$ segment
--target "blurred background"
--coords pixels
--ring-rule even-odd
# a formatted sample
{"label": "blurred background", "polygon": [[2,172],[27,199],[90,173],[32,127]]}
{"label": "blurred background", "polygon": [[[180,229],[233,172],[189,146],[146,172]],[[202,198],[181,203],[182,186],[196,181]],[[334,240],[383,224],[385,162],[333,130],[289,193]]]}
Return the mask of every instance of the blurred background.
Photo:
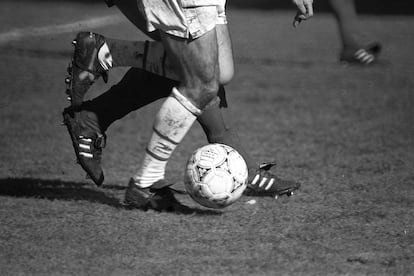
{"label": "blurred background", "polygon": [[[414,2],[409,0],[396,0],[392,1],[380,0],[363,0],[361,1],[356,1],[358,12],[366,14],[414,14]],[[227,3],[227,7],[239,8],[262,9],[292,9],[292,5],[291,0],[229,0]],[[329,6],[328,0],[315,0],[314,3],[315,9],[319,12],[324,12],[329,11],[330,7]],[[37,0],[37,2],[41,1],[58,2],[75,2],[86,3],[101,2],[104,0]],[[29,0],[19,0],[15,1],[11,0],[2,0],[2,2],[18,2],[31,1]]]}

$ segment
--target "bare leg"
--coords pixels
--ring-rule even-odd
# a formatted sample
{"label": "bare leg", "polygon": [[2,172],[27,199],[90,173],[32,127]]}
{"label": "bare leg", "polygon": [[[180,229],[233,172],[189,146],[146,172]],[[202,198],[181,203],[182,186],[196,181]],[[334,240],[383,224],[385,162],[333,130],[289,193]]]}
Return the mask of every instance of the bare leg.
{"label": "bare leg", "polygon": [[354,0],[330,0],[330,2],[334,15],[337,20],[338,27],[341,40],[342,44],[344,48],[349,47],[354,48],[358,47],[359,24],[358,17],[356,12]]}
{"label": "bare leg", "polygon": [[191,127],[196,118],[207,105],[216,97],[219,85],[219,76],[218,55],[217,38],[215,30],[213,30],[196,39],[189,41],[185,39],[179,38],[162,33],[161,37],[167,52],[177,69],[180,76],[180,82],[177,88],[173,88],[173,92],[171,96],[166,99],[156,116],[153,129],[153,133],[147,147],[145,156],[141,166],[133,177],[135,184],[143,188],[151,186],[155,183],[164,178],[165,168],[168,161],[175,148],[181,141]]}

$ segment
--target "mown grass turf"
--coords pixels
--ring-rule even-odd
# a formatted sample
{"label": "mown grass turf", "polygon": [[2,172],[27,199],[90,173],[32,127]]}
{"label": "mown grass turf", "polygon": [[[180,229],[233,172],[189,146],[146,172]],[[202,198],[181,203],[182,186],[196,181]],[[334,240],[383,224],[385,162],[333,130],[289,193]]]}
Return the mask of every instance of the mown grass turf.
{"label": "mown grass turf", "polygon": [[[104,163],[107,179],[102,189],[94,187],[74,161],[74,155],[66,129],[60,126],[62,109],[66,105],[63,80],[71,49],[70,42],[76,32],[50,37],[33,38],[14,42],[1,48],[0,80],[2,84],[0,103],[0,270],[3,275],[62,274],[91,275],[155,275],[159,274],[200,275],[333,275],[412,275],[414,254],[413,199],[414,166],[413,85],[414,60],[412,54],[414,20],[407,17],[363,17],[363,26],[385,45],[380,64],[369,68],[342,66],[337,63],[339,44],[333,19],[328,15],[319,15],[296,30],[291,29],[291,13],[239,11],[228,11],[233,33],[237,70],[235,80],[228,88],[232,118],[249,152],[260,161],[277,160],[279,175],[303,182],[301,191],[295,197],[278,199],[243,197],[239,202],[222,211],[204,209],[182,194],[178,199],[192,209],[192,213],[162,213],[127,210],[120,205],[127,181],[139,162],[159,103],[132,114],[112,126],[108,132],[108,145],[104,153]],[[206,142],[200,127],[196,124],[172,158],[167,171],[169,178],[182,188],[183,165],[192,150]],[[127,23],[94,30],[110,36],[131,38],[132,26]],[[89,14],[109,13],[102,6],[80,6]],[[117,68],[110,75],[111,83],[115,83],[125,71]],[[109,87],[98,81],[91,94],[96,95]],[[69,10],[74,20],[86,17],[82,14]],[[26,18],[26,23],[31,24],[35,18]],[[256,204],[246,204],[251,199],[256,199]]]}

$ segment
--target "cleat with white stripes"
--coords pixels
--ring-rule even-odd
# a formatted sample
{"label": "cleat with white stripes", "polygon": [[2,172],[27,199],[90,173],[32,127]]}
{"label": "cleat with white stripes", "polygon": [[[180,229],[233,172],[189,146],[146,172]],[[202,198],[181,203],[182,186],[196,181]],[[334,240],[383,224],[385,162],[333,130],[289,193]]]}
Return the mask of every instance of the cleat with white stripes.
{"label": "cleat with white stripes", "polygon": [[259,166],[256,172],[253,176],[249,181],[246,189],[244,194],[250,196],[268,196],[272,197],[276,199],[280,196],[284,195],[288,196],[292,196],[294,191],[300,189],[300,183],[294,181],[281,179],[270,172],[271,168],[277,164],[273,163],[264,163]]}
{"label": "cleat with white stripes", "polygon": [[105,45],[105,38],[101,35],[90,32],[79,32],[72,43],[75,49],[73,55],[72,60],[67,68],[68,75],[65,79],[66,89],[66,93],[70,102],[72,107],[79,107],[82,103],[84,96],[95,81],[97,79],[102,76],[104,81],[107,82],[108,78],[107,69],[104,69],[98,59],[99,50]]}
{"label": "cleat with white stripes", "polygon": [[372,43],[372,44],[359,48],[346,48],[341,52],[340,59],[341,62],[346,64],[369,65],[375,63],[381,51],[382,46],[378,43]]}
{"label": "cleat with white stripes", "polygon": [[104,148],[106,141],[106,137],[100,133],[92,132],[83,133],[79,120],[79,112],[72,111],[74,109],[70,107],[63,110],[63,122],[66,126],[69,133],[76,156],[78,162],[84,170],[89,178],[99,187],[104,181],[104,174],[101,166],[102,150]]}

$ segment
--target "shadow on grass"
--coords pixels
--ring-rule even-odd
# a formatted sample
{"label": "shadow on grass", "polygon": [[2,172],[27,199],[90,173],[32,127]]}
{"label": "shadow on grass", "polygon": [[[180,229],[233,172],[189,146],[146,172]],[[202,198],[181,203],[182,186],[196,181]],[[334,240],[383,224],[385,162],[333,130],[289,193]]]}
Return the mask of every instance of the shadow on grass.
{"label": "shadow on grass", "polygon": [[111,206],[118,208],[122,208],[123,207],[118,198],[106,195],[104,191],[98,190],[85,183],[67,182],[59,180],[49,180],[33,178],[6,178],[4,179],[0,179],[0,195],[19,197],[30,197],[47,199],[52,200],[83,200],[92,202],[96,202]]}
{"label": "shadow on grass", "polygon": [[[104,190],[125,190],[125,187],[121,186],[109,185],[99,188],[94,187],[89,184],[76,182],[68,182],[59,180],[55,180],[32,178],[5,178],[0,180],[0,195],[4,196],[21,197],[28,197],[55,200],[82,200],[106,205],[121,209],[130,210],[132,209],[124,205],[119,198],[107,194]],[[221,212],[213,210],[207,210],[196,208],[191,208],[184,205],[176,206],[174,210],[168,212],[173,213],[191,215],[221,215]]]}

